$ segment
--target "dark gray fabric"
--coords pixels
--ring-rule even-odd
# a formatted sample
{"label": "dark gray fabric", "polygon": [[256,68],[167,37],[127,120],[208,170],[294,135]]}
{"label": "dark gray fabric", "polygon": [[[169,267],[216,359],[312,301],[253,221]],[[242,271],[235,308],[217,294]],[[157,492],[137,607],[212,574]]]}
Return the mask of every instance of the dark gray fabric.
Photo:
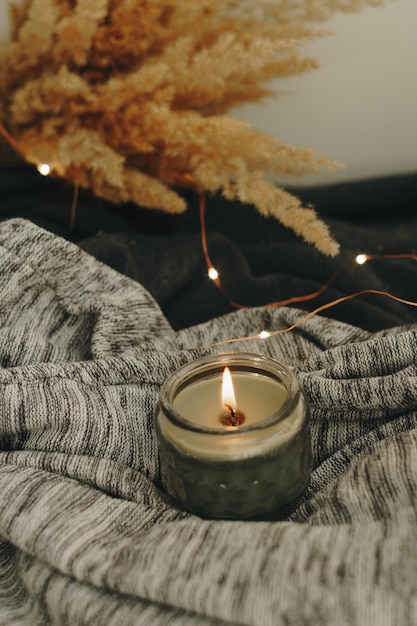
{"label": "dark gray fabric", "polygon": [[[178,332],[172,330],[155,301],[141,285],[107,267],[71,243],[20,218],[0,223],[0,624],[40,626],[45,624],[202,626],[227,625],[320,625],[367,624],[411,626],[417,622],[417,363],[417,325],[387,329],[374,334],[329,318],[313,317],[289,334],[202,349],[207,344],[289,326],[303,314],[295,309],[254,309],[236,312]],[[203,520],[180,511],[161,491],[152,417],[160,386],[172,370],[204,353],[231,349],[262,352],[293,366],[311,403],[314,470],[307,493],[285,521],[241,522]]]}
{"label": "dark gray fabric", "polygon": [[[302,298],[296,306],[309,311],[344,295],[367,289],[384,290],[404,299],[414,299],[413,287],[417,284],[417,262],[410,258],[398,260],[375,258],[361,267],[353,262],[356,255],[365,252],[373,255],[411,253],[417,254],[417,173],[322,186],[293,189],[305,206],[312,205],[328,225],[341,247],[341,253],[333,258],[324,256],[274,219],[263,217],[251,206],[225,200],[218,195],[207,197],[206,221],[208,245],[212,262],[219,271],[226,298],[207,277],[207,269],[202,249],[197,194],[183,192],[188,211],[180,215],[171,215],[130,205],[113,205],[79,190],[74,227],[70,227],[70,214],[74,190],[60,180],[42,177],[33,166],[16,168],[0,168],[0,220],[22,217],[73,242],[106,264],[142,284],[155,298],[170,323],[177,331],[233,311],[228,299],[249,306],[258,306],[295,297]],[[372,295],[363,295],[324,311],[323,315],[374,332],[395,326],[417,322],[417,308],[404,306],[394,300]],[[335,272],[340,272],[330,287],[316,298],[303,300],[306,295],[317,292]]]}

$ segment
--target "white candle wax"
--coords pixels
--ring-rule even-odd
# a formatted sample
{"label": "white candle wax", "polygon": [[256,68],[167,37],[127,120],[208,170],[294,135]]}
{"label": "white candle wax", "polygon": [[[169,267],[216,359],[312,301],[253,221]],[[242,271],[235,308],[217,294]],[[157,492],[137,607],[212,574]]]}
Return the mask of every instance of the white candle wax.
{"label": "white candle wax", "polygon": [[[244,426],[260,422],[276,412],[284,403],[288,393],[283,386],[267,377],[252,373],[232,372],[232,378],[236,401],[236,409],[245,415]],[[179,393],[174,401],[174,407],[184,418],[198,425],[214,428],[220,428],[219,417],[226,411],[222,403],[221,392],[222,377],[218,376],[210,379],[197,381]]]}
{"label": "white candle wax", "polygon": [[284,444],[299,427],[299,422],[302,418],[304,407],[298,404],[292,412],[280,423],[247,432],[246,428],[264,421],[279,411],[285,403],[288,393],[283,385],[267,376],[249,372],[231,372],[236,398],[236,409],[244,414],[245,419],[242,425],[230,431],[220,423],[220,418],[226,411],[221,398],[221,375],[196,381],[180,391],[174,400],[173,406],[182,419],[201,427],[223,431],[212,435],[181,428],[165,419],[161,425],[168,438],[185,452],[197,457],[217,460],[246,458],[265,453]]}

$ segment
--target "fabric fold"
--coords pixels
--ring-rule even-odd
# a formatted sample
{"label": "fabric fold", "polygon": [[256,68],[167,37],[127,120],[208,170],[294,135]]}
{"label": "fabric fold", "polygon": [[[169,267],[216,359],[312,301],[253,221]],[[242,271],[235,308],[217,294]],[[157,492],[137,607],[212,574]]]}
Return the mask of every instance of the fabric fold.
{"label": "fabric fold", "polygon": [[[407,326],[374,334],[334,320],[313,316],[293,330],[264,340],[255,337],[262,330],[286,329],[305,314],[292,308],[259,308],[239,311],[175,333],[155,301],[141,285],[115,272],[72,244],[22,219],[0,223],[0,494],[0,624],[37,626],[42,624],[115,625],[247,626],[365,624],[412,626],[417,620],[417,495],[417,367],[415,362],[417,326]],[[205,353],[231,350],[260,352],[286,362],[296,373],[311,405],[314,469],[307,492],[285,520],[254,522],[208,521],[184,512],[161,490],[153,416],[161,384],[174,369]],[[226,342],[251,336],[248,341]]]}

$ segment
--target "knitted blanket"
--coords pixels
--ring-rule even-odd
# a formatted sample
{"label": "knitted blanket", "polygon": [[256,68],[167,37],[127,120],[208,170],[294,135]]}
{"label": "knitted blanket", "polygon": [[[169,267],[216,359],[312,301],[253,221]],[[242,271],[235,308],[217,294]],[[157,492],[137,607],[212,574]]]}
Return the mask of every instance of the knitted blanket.
{"label": "knitted blanket", "polygon": [[[370,624],[407,626],[417,623],[417,324],[373,332],[317,315],[287,334],[223,346],[200,348],[216,342],[289,326],[304,314],[293,308],[241,310],[174,333],[154,299],[140,284],[106,266],[74,244],[23,219],[11,219],[0,223],[0,624],[34,626],[52,624],[113,626],[316,625]],[[285,521],[242,522],[204,520],[180,510],[161,490],[153,418],[160,386],[173,369],[203,354],[227,349],[261,352],[292,365],[311,404],[314,469],[307,492]]]}

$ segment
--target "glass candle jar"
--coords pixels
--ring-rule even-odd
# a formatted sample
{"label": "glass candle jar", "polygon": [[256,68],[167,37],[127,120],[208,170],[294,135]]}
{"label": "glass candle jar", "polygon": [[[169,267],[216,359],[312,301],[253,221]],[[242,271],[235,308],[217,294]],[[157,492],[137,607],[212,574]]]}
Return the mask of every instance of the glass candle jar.
{"label": "glass candle jar", "polygon": [[[280,362],[262,355],[249,353],[225,353],[203,357],[185,365],[170,375],[161,388],[155,419],[160,461],[161,479],[165,490],[187,510],[202,517],[228,519],[251,519],[281,512],[289,507],[305,490],[311,474],[311,451],[308,403],[293,372]],[[222,383],[225,367],[230,371],[235,402],[235,407],[222,397]]]}

